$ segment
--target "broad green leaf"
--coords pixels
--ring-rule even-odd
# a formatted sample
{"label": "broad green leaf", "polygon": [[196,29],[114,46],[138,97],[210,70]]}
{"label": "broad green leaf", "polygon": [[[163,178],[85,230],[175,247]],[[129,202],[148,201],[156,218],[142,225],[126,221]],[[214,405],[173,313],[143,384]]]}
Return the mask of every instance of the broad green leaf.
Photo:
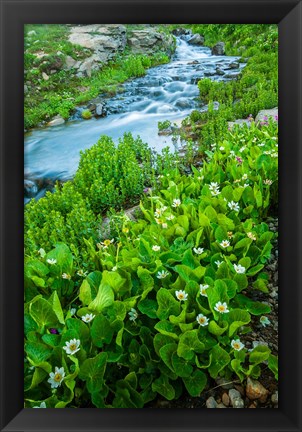
{"label": "broad green leaf", "polygon": [[228,353],[222,348],[217,344],[216,346],[212,348],[210,352],[211,364],[208,370],[211,377],[215,379],[219,374],[230,362],[230,357]]}
{"label": "broad green leaf", "polygon": [[180,302],[174,297],[173,296],[171,292],[164,288],[160,288],[158,292],[156,297],[158,305],[157,315],[159,319],[163,320],[167,319],[170,315],[178,315],[180,312]]}
{"label": "broad green leaf", "polygon": [[167,376],[162,374],[160,377],[155,380],[152,384],[152,389],[153,391],[158,393],[168,400],[170,400],[174,399],[175,395],[175,391],[173,387],[169,382],[169,380]]}
{"label": "broad green leaf", "polygon": [[155,351],[158,356],[160,348],[166,345],[174,342],[174,339],[170,336],[165,335],[158,333],[157,333],[154,338],[153,342]]}
{"label": "broad green leaf", "polygon": [[145,300],[141,300],[138,304],[138,308],[140,312],[146,315],[150,318],[157,318],[157,313],[158,305],[156,301],[155,300],[147,299],[143,299]]}
{"label": "broad green leaf", "polygon": [[58,296],[57,291],[54,291],[48,301],[52,306],[52,308],[58,319],[58,320],[61,324],[65,324],[64,315],[61,305],[60,300]]}
{"label": "broad green leaf", "polygon": [[40,363],[44,362],[50,357],[52,353],[52,349],[45,345],[41,343],[37,342],[29,342],[25,344],[25,351],[32,364],[35,366],[39,366]]}
{"label": "broad green leaf", "polygon": [[92,301],[92,297],[91,288],[89,283],[87,279],[84,279],[80,287],[80,289],[79,298],[83,305],[88,306]]}
{"label": "broad green leaf", "polygon": [[106,277],[107,271],[103,271],[103,278],[98,291],[97,295],[94,300],[90,303],[88,307],[93,311],[101,312],[103,309],[111,305],[114,301],[114,293],[112,289],[108,283],[104,281],[104,275],[106,279]]}
{"label": "broad green leaf", "polygon": [[227,285],[221,280],[216,280],[214,284],[214,286],[210,286],[207,290],[207,293],[209,305],[216,319],[220,316],[220,313],[215,310],[215,306],[219,301],[223,303],[225,302],[228,304],[229,299],[227,293]]}
{"label": "broad green leaf", "polygon": [[103,344],[108,344],[111,342],[114,332],[114,331],[111,327],[109,320],[104,316],[103,315],[99,315],[94,318],[94,319],[92,323],[91,330],[91,337],[93,342],[95,346],[101,348],[105,345]]}
{"label": "broad green leaf", "polygon": [[73,257],[71,252],[67,245],[63,243],[58,243],[53,250],[52,250],[46,255],[46,259],[55,259],[56,261],[56,265],[59,266],[62,273],[72,274],[73,262]]}
{"label": "broad green leaf", "polygon": [[81,380],[86,381],[87,388],[90,393],[94,393],[101,390],[104,382],[103,377],[105,372],[107,359],[107,353],[102,352],[93,358],[90,358],[84,361],[80,368],[79,377]]}
{"label": "broad green leaf", "polygon": [[276,380],[278,380],[278,357],[274,355],[270,354],[268,360],[268,365],[269,369],[273,372],[274,375]]}
{"label": "broad green leaf", "polygon": [[172,363],[173,369],[178,376],[181,377],[186,378],[190,376],[192,374],[193,368],[189,361],[186,360],[178,356],[176,352],[175,351],[172,355]]}
{"label": "broad green leaf", "polygon": [[245,379],[245,374],[242,368],[241,363],[239,360],[235,359],[234,358],[231,362],[231,366],[232,368],[239,378],[241,382]]}
{"label": "broad green leaf", "polygon": [[31,317],[35,320],[40,327],[55,327],[59,322],[58,318],[49,302],[43,298],[38,298],[30,304],[29,309]]}
{"label": "broad green leaf", "polygon": [[207,380],[206,375],[203,371],[197,370],[195,370],[191,376],[186,378],[183,378],[183,381],[187,390],[192,397],[196,397],[200,396],[200,395],[204,389],[207,383]]}
{"label": "broad green leaf", "polygon": [[228,320],[229,324],[229,336],[232,337],[237,330],[242,326],[246,325],[250,322],[251,318],[250,314],[246,311],[241,309],[232,309],[227,315],[226,319]]}
{"label": "broad green leaf", "polygon": [[117,389],[113,403],[113,406],[117,408],[143,408],[144,402],[142,396],[133,388],[129,382],[125,379],[126,380],[121,380],[117,382]]}
{"label": "broad green leaf", "polygon": [[246,273],[247,276],[252,277],[250,276],[255,276],[258,272],[262,270],[264,266],[263,264],[259,264],[255,266],[250,268]]}
{"label": "broad green leaf", "polygon": [[240,274],[236,273],[234,276],[234,281],[236,282],[237,286],[237,291],[240,292],[244,289],[247,288],[248,284],[248,280],[246,275],[244,274]]}
{"label": "broad green leaf", "polygon": [[199,340],[198,335],[198,330],[189,330],[180,336],[179,343],[178,342],[177,352],[178,356],[183,358],[186,360],[190,360],[194,358],[195,353],[199,353],[203,352],[205,347],[203,343]]}
{"label": "broad green leaf", "polygon": [[214,320],[211,320],[209,323],[208,327],[208,331],[212,334],[216,336],[220,336],[221,335],[226,331],[228,327],[228,323],[225,321],[224,321],[221,323],[222,327],[217,324]]}
{"label": "broad green leaf", "polygon": [[154,326],[155,330],[156,330],[163,335],[169,336],[176,340],[180,339],[179,338],[178,333],[179,333],[179,329],[169,321],[160,321]]}
{"label": "broad green leaf", "polygon": [[267,305],[263,303],[254,301],[245,296],[239,293],[236,297],[236,301],[240,307],[244,307],[245,308],[253,315],[259,316],[260,315],[264,315],[270,313],[271,309],[270,306]]}
{"label": "broad green leaf", "polygon": [[250,354],[249,359],[250,363],[259,364],[267,360],[268,360],[269,357],[271,352],[269,348],[266,346],[262,345],[258,345],[258,346],[254,348],[252,352]]}
{"label": "broad green leaf", "polygon": [[160,348],[159,353],[159,354],[161,358],[169,369],[171,369],[173,373],[174,371],[174,369],[172,363],[172,356],[175,351],[176,353],[177,348],[177,344],[175,343],[170,343],[172,344],[168,344]]}

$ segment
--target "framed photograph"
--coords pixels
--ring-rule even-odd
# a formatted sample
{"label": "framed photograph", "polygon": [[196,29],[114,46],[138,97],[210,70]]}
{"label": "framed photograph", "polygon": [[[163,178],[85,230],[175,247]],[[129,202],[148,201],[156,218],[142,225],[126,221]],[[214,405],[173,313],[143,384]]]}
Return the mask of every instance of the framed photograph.
{"label": "framed photograph", "polygon": [[249,0],[148,1],[1,0],[1,312],[1,430],[6,431],[142,431],[206,431],[217,430],[295,432],[301,429],[301,170],[301,1]]}

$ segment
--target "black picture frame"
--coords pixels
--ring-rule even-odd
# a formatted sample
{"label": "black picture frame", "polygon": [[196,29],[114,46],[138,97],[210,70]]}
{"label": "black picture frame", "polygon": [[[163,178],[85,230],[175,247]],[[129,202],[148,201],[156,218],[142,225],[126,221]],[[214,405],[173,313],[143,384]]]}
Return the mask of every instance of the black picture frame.
{"label": "black picture frame", "polygon": [[[1,296],[0,300],[1,338],[1,431],[11,431],[202,431],[301,431],[301,310],[301,228],[301,45],[302,1],[292,0],[213,0],[165,1],[135,0],[130,1],[64,0],[0,0],[1,10],[1,196]],[[279,216],[279,258],[280,310],[279,315],[280,373],[279,408],[263,410],[198,410],[169,409],[161,410],[143,409],[139,410],[125,409],[106,410],[92,409],[51,409],[43,410],[23,409],[23,190],[23,25],[30,23],[96,23],[278,23],[280,47],[279,74],[280,89],[279,94],[279,153],[280,157]]]}

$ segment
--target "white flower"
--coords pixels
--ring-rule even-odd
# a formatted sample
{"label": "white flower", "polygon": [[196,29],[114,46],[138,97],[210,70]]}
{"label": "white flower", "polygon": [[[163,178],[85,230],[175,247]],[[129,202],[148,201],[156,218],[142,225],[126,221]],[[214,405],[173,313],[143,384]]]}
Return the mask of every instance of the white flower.
{"label": "white flower", "polygon": [[172,205],[172,207],[176,207],[175,208],[180,206],[181,202],[180,199],[174,199]]}
{"label": "white flower", "polygon": [[219,149],[220,151],[224,151],[225,148],[222,146],[220,146]]}
{"label": "white flower", "polygon": [[249,186],[249,185],[250,184],[246,183],[242,186],[245,188]]}
{"label": "white flower", "polygon": [[243,152],[246,148],[246,146],[244,146],[240,148],[239,151],[239,152]]}
{"label": "white flower", "polygon": [[46,404],[43,400],[43,402],[41,402],[40,406],[35,406],[32,408],[46,408]]}
{"label": "white flower", "polygon": [[53,265],[57,263],[57,260],[55,259],[47,259],[47,263],[50,263],[48,264]]}
{"label": "white flower", "polygon": [[95,315],[94,316],[91,312],[91,314],[87,314],[83,316],[82,317],[82,321],[86,322],[87,323],[91,322],[94,319]]}
{"label": "white flower", "polygon": [[255,241],[256,240],[256,236],[251,232],[248,232],[247,235],[249,238]]}
{"label": "white flower", "polygon": [[131,321],[135,321],[137,319],[138,315],[137,311],[133,308],[132,307],[129,313],[128,312],[129,318]]}
{"label": "white flower", "polygon": [[266,326],[271,324],[271,322],[267,317],[263,316],[260,317],[260,322],[263,327],[267,327]]}
{"label": "white flower", "polygon": [[206,291],[209,287],[209,285],[205,284],[200,284],[200,292],[201,296],[207,297],[207,295]]}
{"label": "white flower", "polygon": [[230,242],[227,240],[223,240],[220,244],[221,247],[226,248],[230,246]]}
{"label": "white flower", "polygon": [[238,267],[235,263],[234,265],[234,268],[236,272],[236,273],[241,274],[245,273],[245,269],[246,271],[245,267],[244,267],[239,264],[238,263]]}
{"label": "white flower", "polygon": [[238,204],[239,203],[233,202],[235,201],[231,201],[229,202],[228,203],[228,207],[232,210],[234,210],[238,212],[240,208]]}
{"label": "white flower", "polygon": [[273,181],[269,179],[265,179],[263,182],[263,184],[268,185],[272,185]]}
{"label": "white flower", "polygon": [[211,191],[214,190],[218,189],[219,187],[218,183],[216,182],[211,182],[209,186],[209,188]]}
{"label": "white flower", "polygon": [[217,265],[218,269],[219,267],[222,263],[223,262],[218,260],[216,262],[215,260],[215,264]]}
{"label": "white flower", "polygon": [[194,247],[193,250],[197,255],[199,255],[203,253],[204,252],[204,248],[199,247],[197,248]]}
{"label": "white flower", "polygon": [[257,141],[257,137],[254,137],[252,141],[255,142]]}
{"label": "white flower", "polygon": [[170,273],[164,270],[161,270],[163,271],[159,271],[157,274],[157,278],[159,279],[163,279],[166,278],[169,274]]}
{"label": "white flower", "polygon": [[162,226],[162,228],[166,229],[168,227],[167,223],[163,223]]}
{"label": "white flower", "polygon": [[234,350],[239,351],[244,348],[244,345],[239,339],[235,340],[234,339],[231,341],[231,345]]}
{"label": "white flower", "polygon": [[[45,250],[42,248],[41,247],[38,251],[38,252],[42,258],[44,258],[46,254]],[[42,403],[44,403],[43,401]]]}
{"label": "white flower", "polygon": [[182,301],[186,301],[188,297],[188,295],[185,291],[181,290],[177,291],[176,290],[175,294],[178,300]]}
{"label": "white flower", "polygon": [[82,277],[86,277],[88,273],[87,271],[84,272],[81,268],[77,273],[78,276]]}
{"label": "white flower", "polygon": [[200,326],[207,326],[208,324],[209,319],[205,316],[202,314],[198,314],[200,315],[197,315],[196,319]]}
{"label": "white flower", "polygon": [[216,143],[214,143],[210,145],[212,149],[216,147]]}
{"label": "white flower", "polygon": [[230,156],[233,157],[235,156],[235,151],[231,150],[230,152]]}
{"label": "white flower", "polygon": [[66,354],[72,355],[79,351],[80,349],[80,340],[76,339],[73,339],[68,342],[65,342],[66,347],[65,345],[63,348],[66,352]]}
{"label": "white flower", "polygon": [[156,218],[160,217],[162,214],[161,209],[156,209],[154,215]]}
{"label": "white flower", "polygon": [[204,179],[204,178],[203,174],[202,176],[198,176],[197,179],[200,181]]}
{"label": "white flower", "polygon": [[117,270],[117,266],[114,266],[111,270],[112,272],[113,270],[113,272]]}
{"label": "white flower", "polygon": [[50,377],[47,382],[51,384],[51,388],[56,388],[60,386],[65,376],[65,374],[64,367],[58,368],[59,367],[55,367],[55,372],[51,372],[49,375]]}
{"label": "white flower", "polygon": [[265,146],[265,143],[262,143],[258,144],[258,147],[262,147]]}
{"label": "white flower", "polygon": [[75,315],[76,311],[76,308],[71,308],[70,310],[70,314],[71,316]]}
{"label": "white flower", "polygon": [[217,189],[215,189],[211,191],[212,196],[216,196],[220,194],[220,191]]}
{"label": "white flower", "polygon": [[246,180],[248,178],[247,174],[245,174],[242,176],[242,180]]}
{"label": "white flower", "polygon": [[66,279],[70,280],[71,279],[71,275],[66,273],[63,273],[62,275],[62,279]]}
{"label": "white flower", "polygon": [[171,219],[172,221],[175,217],[175,216],[171,214],[172,215],[167,216],[166,219],[170,221]]}
{"label": "white flower", "polygon": [[152,246],[152,250],[157,252],[158,251],[162,248],[159,247],[161,246],[156,245]]}
{"label": "white flower", "polygon": [[226,302],[222,303],[220,301],[215,305],[214,309],[220,313],[227,313],[230,311],[226,308],[228,307]]}

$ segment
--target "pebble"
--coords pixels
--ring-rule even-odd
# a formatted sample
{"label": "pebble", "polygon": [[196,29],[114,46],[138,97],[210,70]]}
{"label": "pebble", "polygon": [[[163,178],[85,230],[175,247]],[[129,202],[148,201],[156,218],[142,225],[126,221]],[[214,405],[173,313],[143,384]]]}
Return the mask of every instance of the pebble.
{"label": "pebble", "polygon": [[259,399],[260,402],[263,403],[267,400],[268,391],[259,381],[253,380],[250,378],[247,379],[246,393],[247,397],[251,400]]}
{"label": "pebble", "polygon": [[206,407],[209,408],[217,408],[217,404],[214,398],[212,396],[208,398],[206,402]]}
{"label": "pebble", "polygon": [[278,391],[277,391],[271,396],[271,400],[274,405],[277,405],[278,403]]}
{"label": "pebble", "polygon": [[242,400],[240,392],[234,389],[230,389],[228,395],[231,403],[234,409],[235,408],[243,408],[244,406],[244,401]]}
{"label": "pebble", "polygon": [[226,407],[223,403],[219,403],[221,404],[218,404],[216,408],[222,408],[226,409]]}
{"label": "pebble", "polygon": [[223,393],[222,397],[222,401],[225,406],[228,407],[230,403],[230,399],[227,393]]}

